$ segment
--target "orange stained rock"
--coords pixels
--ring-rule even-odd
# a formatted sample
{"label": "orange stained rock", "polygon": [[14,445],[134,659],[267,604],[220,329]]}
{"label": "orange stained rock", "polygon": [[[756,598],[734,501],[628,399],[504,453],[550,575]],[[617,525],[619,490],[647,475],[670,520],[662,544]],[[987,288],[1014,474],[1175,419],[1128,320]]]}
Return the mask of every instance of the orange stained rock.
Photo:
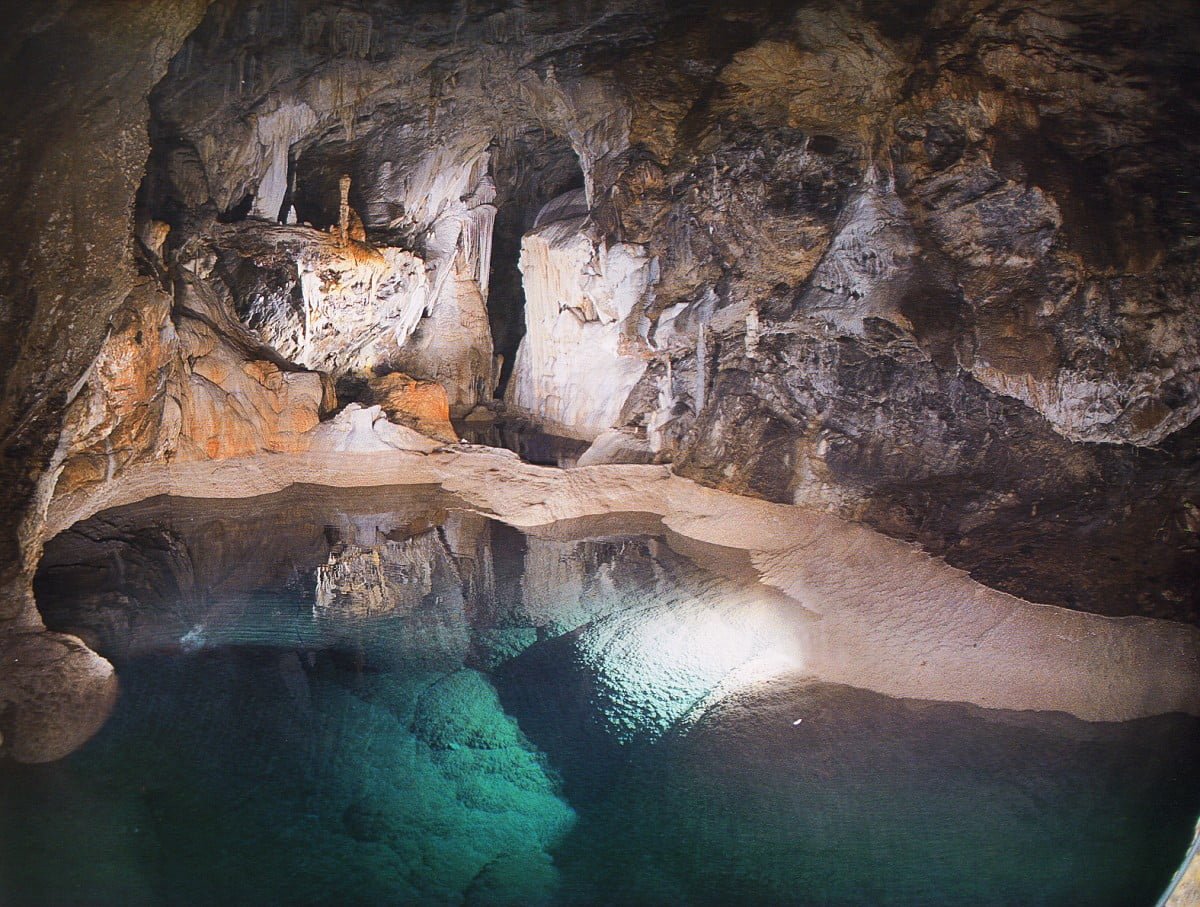
{"label": "orange stained rock", "polygon": [[448,399],[445,389],[437,382],[417,379],[405,374],[397,372],[379,378],[371,379],[369,383],[371,403],[381,406],[391,420],[415,429],[438,440],[453,441],[458,439],[450,422]]}

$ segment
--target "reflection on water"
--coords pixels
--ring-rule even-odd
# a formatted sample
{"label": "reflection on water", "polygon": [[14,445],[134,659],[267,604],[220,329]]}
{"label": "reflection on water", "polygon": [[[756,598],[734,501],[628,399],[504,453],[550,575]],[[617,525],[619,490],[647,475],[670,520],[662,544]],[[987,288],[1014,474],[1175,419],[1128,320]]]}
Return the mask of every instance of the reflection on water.
{"label": "reflection on water", "polygon": [[528,535],[465,510],[432,489],[295,490],[242,502],[159,499],[99,515],[51,542],[36,588],[49,625],[78,633],[117,663],[123,693],[112,721],[89,746],[58,764],[0,768],[0,890],[5,904],[317,904],[1152,904],[1184,852],[1199,803],[1200,721],[1177,716],[1098,726],[1062,716],[903,701],[803,679],[804,633],[793,628],[796,605],[751,583],[737,554],[675,539],[652,517],[632,513],[564,523]]}
{"label": "reflection on water", "polygon": [[546,432],[530,424],[517,420],[486,420],[476,421],[466,420],[455,424],[459,437],[471,443],[512,450],[525,462],[563,468],[575,466],[582,455],[590,446],[590,442]]}

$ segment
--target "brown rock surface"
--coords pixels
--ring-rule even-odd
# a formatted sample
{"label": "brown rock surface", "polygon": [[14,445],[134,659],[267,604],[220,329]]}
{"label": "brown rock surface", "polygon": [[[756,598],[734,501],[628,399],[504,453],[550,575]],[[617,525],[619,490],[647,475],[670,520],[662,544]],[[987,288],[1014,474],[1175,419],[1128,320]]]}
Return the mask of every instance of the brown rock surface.
{"label": "brown rock surface", "polygon": [[64,757],[87,741],[107,720],[117,697],[117,679],[110,663],[89,649],[77,637],[36,629],[9,630],[0,635],[0,729],[6,754],[21,762],[46,762]]}
{"label": "brown rock surface", "polygon": [[408,426],[437,439],[449,442],[457,441],[457,435],[451,423],[449,406],[444,388],[438,382],[415,379],[400,372],[368,380],[368,402],[380,406],[392,421]]}

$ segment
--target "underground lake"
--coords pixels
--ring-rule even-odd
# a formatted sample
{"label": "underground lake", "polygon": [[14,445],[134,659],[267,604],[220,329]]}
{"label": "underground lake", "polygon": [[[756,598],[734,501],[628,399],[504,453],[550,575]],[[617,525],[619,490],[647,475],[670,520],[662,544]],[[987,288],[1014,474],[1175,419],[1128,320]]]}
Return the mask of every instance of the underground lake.
{"label": "underground lake", "polygon": [[744,551],[680,534],[654,512],[622,511],[516,528],[432,484],[345,490],[296,484],[273,494],[223,500],[162,496],[102,511],[57,534],[48,544],[34,586],[48,628],[75,634],[115,664],[120,688],[111,716],[95,738],[60,762],[6,767],[0,775],[0,873],[8,904],[542,904],[1153,905],[1187,850],[1200,800],[1200,719],[1177,712],[1117,721],[1086,721],[1062,711],[1027,711],[897,697],[829,680],[809,668],[821,643],[820,616],[759,580]]}

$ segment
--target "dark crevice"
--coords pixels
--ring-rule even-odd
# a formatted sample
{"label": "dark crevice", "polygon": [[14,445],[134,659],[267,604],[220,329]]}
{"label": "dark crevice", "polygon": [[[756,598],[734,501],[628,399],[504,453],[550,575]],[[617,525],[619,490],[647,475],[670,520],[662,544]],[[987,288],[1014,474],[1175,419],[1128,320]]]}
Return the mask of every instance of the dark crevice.
{"label": "dark crevice", "polygon": [[503,359],[495,396],[501,399],[511,376],[518,347],[525,333],[525,293],[519,262],[522,237],[532,229],[539,212],[545,204],[566,192],[584,187],[584,176],[574,150],[566,140],[536,128],[492,145],[492,173],[498,192],[489,284],[488,304],[489,322],[495,353]]}
{"label": "dark crevice", "polygon": [[219,223],[227,224],[236,223],[245,220],[249,215],[253,207],[254,197],[252,193],[247,193],[234,205],[218,214],[217,219]]}

